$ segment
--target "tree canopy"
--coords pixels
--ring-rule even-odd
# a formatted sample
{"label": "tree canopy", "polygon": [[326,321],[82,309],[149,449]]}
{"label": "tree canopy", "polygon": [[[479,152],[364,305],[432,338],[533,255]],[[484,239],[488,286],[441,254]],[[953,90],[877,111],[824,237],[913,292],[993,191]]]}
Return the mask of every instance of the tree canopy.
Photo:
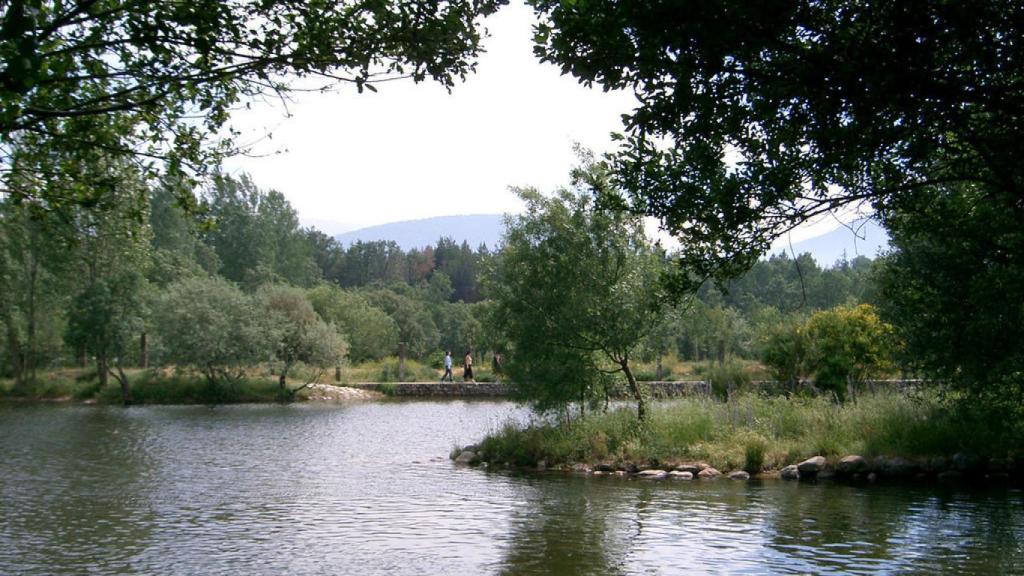
{"label": "tree canopy", "polygon": [[932,1],[910,3],[839,0],[794,0],[786,2],[643,2],[530,0],[541,20],[536,29],[536,54],[587,84],[633,91],[640,103],[629,116],[612,166],[618,185],[629,192],[635,208],[659,219],[682,241],[683,268],[697,272],[696,279],[733,276],[747,269],[783,233],[815,216],[861,201],[880,209],[915,191],[943,182],[972,183],[1019,202],[1024,195],[1024,142],[1018,137],[1024,125],[1024,4],[1010,0],[975,3]]}
{"label": "tree canopy", "polygon": [[197,0],[186,2],[138,2],[126,0],[13,0],[2,4],[3,20],[0,30],[0,164],[6,172],[5,189],[16,196],[74,196],[83,192],[73,187],[59,192],[25,185],[25,180],[11,177],[17,173],[39,176],[41,171],[67,169],[37,155],[30,160],[16,160],[23,149],[82,157],[99,152],[165,160],[167,170],[203,172],[218,165],[217,158],[235,149],[230,131],[223,130],[234,106],[264,97],[284,97],[294,89],[324,89],[342,83],[373,90],[375,83],[407,76],[419,82],[430,78],[448,87],[473,69],[481,38],[476,21],[504,4],[501,0],[393,1],[374,2],[283,0]]}

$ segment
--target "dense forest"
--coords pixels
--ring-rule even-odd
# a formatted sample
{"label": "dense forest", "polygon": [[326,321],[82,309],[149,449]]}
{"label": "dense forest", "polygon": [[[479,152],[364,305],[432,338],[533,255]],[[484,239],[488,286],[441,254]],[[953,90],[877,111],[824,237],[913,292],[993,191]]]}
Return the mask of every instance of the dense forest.
{"label": "dense forest", "polygon": [[[105,201],[95,206],[70,206],[60,212],[36,210],[30,202],[0,201],[5,297],[0,371],[21,386],[30,385],[42,369],[91,364],[105,383],[108,375],[126,379],[124,368],[146,366],[191,367],[211,379],[228,378],[260,363],[359,363],[395,356],[404,342],[406,356],[436,366],[445,351],[507,352],[509,344],[495,321],[487,280],[503,254],[484,245],[474,248],[443,237],[423,248],[404,251],[393,242],[358,242],[345,247],[318,230],[300,227],[298,215],[281,192],[261,189],[249,177],[216,176],[190,210],[181,208],[174,184],[147,185],[125,168]],[[803,318],[818,310],[871,301],[871,261],[863,257],[822,267],[806,254],[794,259],[780,253],[756,264],[749,273],[720,287],[710,283],[663,314],[672,321],[660,331],[672,342],[656,347],[683,360],[760,358],[767,333],[784,318]],[[334,342],[335,350],[313,354],[312,333],[318,342]]]}

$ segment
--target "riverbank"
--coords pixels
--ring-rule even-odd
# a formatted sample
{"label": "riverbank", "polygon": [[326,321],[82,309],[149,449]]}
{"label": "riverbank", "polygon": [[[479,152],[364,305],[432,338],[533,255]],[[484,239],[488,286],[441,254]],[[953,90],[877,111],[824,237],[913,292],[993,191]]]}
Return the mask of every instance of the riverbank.
{"label": "riverbank", "polygon": [[[168,371],[135,369],[127,372],[130,379],[133,404],[148,405],[234,404],[247,403],[274,403],[282,400],[279,382],[275,377],[250,377],[212,384],[198,375],[178,374]],[[120,386],[112,377],[106,387],[101,387],[93,371],[69,370],[47,372],[37,381],[19,390],[14,388],[10,381],[0,382],[0,401],[22,403],[73,403],[122,405]],[[385,396],[379,391],[321,383],[313,383],[296,392],[290,400],[328,402],[378,400]],[[289,388],[298,388],[303,382],[289,381]]]}
{"label": "riverbank", "polygon": [[837,405],[824,398],[795,398],[742,395],[724,403],[705,397],[690,397],[655,404],[644,427],[638,424],[634,410],[624,408],[605,414],[594,414],[568,423],[537,420],[528,424],[509,424],[485,437],[478,445],[453,449],[452,456],[459,463],[539,469],[557,469],[590,474],[669,478],[734,476],[767,475],[807,479],[834,475],[866,479],[911,478],[1007,480],[1024,476],[1024,433],[1020,421],[997,421],[980,414],[950,409],[937,395],[886,390],[863,395],[855,402]]}

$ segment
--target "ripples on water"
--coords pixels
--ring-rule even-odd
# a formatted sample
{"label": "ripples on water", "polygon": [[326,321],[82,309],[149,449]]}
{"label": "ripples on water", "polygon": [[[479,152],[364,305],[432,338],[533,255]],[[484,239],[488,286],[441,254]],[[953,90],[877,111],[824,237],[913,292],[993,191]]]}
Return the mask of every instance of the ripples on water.
{"label": "ripples on water", "polygon": [[526,418],[526,413],[505,402],[395,402],[349,406],[275,406],[103,408],[91,407],[0,407],[0,574],[101,573],[198,574],[676,574],[700,569],[728,573],[1024,573],[1024,496],[1019,490],[959,491],[927,487],[801,485],[779,482],[649,482],[602,478],[519,475],[454,468],[446,456],[453,445],[470,443],[510,418]]}

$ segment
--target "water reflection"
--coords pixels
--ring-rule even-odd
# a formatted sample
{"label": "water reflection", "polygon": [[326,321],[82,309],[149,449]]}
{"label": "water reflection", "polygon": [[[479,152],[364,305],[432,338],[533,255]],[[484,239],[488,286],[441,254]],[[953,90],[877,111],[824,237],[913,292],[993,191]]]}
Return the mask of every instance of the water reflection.
{"label": "water reflection", "polygon": [[698,569],[727,573],[888,573],[917,572],[1012,573],[1024,567],[1024,494],[1013,488],[973,491],[937,487],[847,486],[777,482],[659,482],[586,477],[521,475],[454,468],[445,456],[453,444],[471,442],[509,418],[526,418],[526,413],[505,402],[397,402],[351,406],[274,406],[118,408],[0,407],[0,574],[107,573],[210,574],[675,574]]}
{"label": "water reflection", "polygon": [[523,505],[512,512],[508,537],[509,548],[501,567],[501,573],[511,575],[550,574],[624,574],[623,560],[632,538],[630,532],[621,530],[615,499],[606,497],[607,486],[596,479],[567,479],[563,477],[539,477],[526,481],[522,496]]}

